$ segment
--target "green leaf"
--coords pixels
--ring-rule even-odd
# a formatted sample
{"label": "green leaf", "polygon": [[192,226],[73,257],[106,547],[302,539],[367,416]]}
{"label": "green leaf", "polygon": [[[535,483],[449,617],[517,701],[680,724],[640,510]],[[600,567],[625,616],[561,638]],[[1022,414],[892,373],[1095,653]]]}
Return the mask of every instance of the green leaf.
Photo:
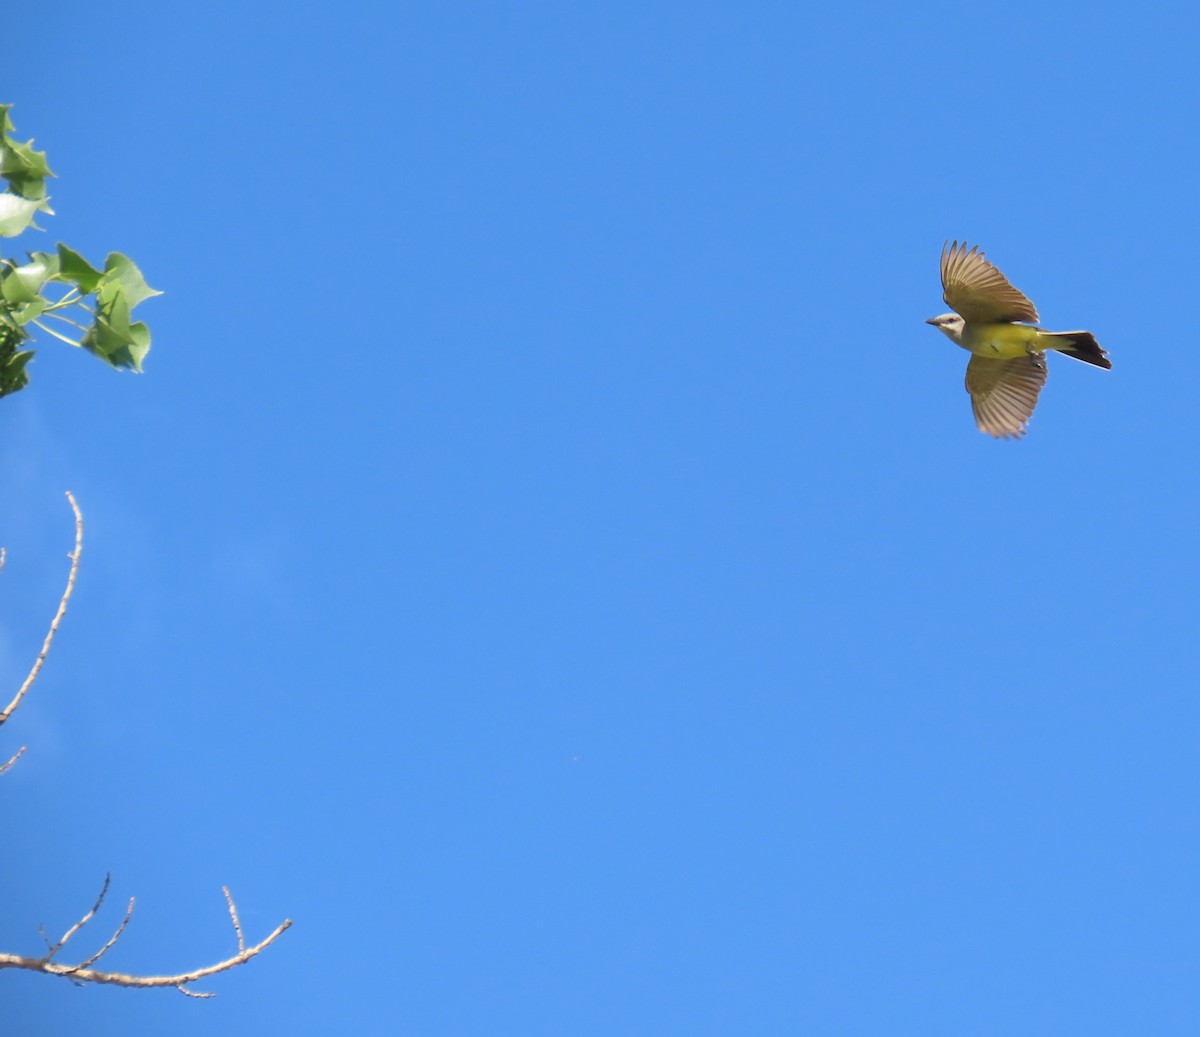
{"label": "green leaf", "polygon": [[142,373],[142,362],[150,350],[151,340],[150,332],[147,324],[143,322],[134,322],[129,329],[131,342],[129,346],[129,354],[132,360],[131,369],[138,373]]}
{"label": "green leaf", "polygon": [[28,385],[28,374],[25,367],[35,354],[33,350],[14,352],[8,359],[0,358],[0,397],[16,392]]}
{"label": "green leaf", "polygon": [[45,201],[27,199],[9,192],[0,193],[0,237],[14,237],[20,234],[33,224],[34,217],[39,210],[50,212],[49,208]]}
{"label": "green leaf", "polygon": [[[149,287],[136,264],[125,255],[115,252],[109,254],[105,263],[105,286],[115,281],[121,285],[130,310],[146,299],[163,294]],[[104,291],[99,294],[104,298]]]}
{"label": "green leaf", "polygon": [[14,140],[8,135],[14,128],[8,115],[11,105],[0,106],[0,175],[8,181],[10,189],[26,199],[44,201],[46,196],[45,180],[54,175],[49,168],[45,153],[33,150],[33,139],[23,143]]}
{"label": "green leaf", "polygon": [[61,261],[57,252],[53,253],[49,253],[41,251],[29,253],[31,263],[39,264],[44,267],[47,273],[47,280],[51,280],[58,279],[61,266]]}
{"label": "green leaf", "polygon": [[58,248],[59,271],[56,279],[75,285],[83,295],[90,294],[96,290],[104,275],[93,267],[79,254],[60,242]]}
{"label": "green leaf", "polygon": [[95,321],[81,339],[80,345],[115,367],[131,369],[140,373],[142,363],[150,348],[150,333],[145,323],[130,323],[131,310],[141,302],[161,293],[149,287],[136,264],[120,253],[112,253],[106,258],[105,269],[96,290],[97,305]]}
{"label": "green leaf", "polygon": [[101,286],[98,296],[97,313],[93,324],[84,335],[80,343],[83,347],[116,368],[128,368],[141,372],[141,361],[149,350],[149,337],[147,332],[134,332],[129,324],[130,308],[123,286],[117,281],[106,281]]}
{"label": "green leaf", "polygon": [[19,350],[19,345],[26,337],[23,332],[4,321],[0,321],[0,397],[21,390],[28,382],[27,364],[34,355],[33,350]]}
{"label": "green leaf", "polygon": [[24,325],[43,314],[48,306],[47,300],[38,295],[36,298],[16,308],[12,313],[17,324]]}
{"label": "green leaf", "polygon": [[58,262],[57,257],[41,253],[42,259],[33,258],[31,262],[19,267],[7,265],[0,269],[0,298],[10,304],[28,303],[40,298],[40,291],[47,280],[57,270]]}

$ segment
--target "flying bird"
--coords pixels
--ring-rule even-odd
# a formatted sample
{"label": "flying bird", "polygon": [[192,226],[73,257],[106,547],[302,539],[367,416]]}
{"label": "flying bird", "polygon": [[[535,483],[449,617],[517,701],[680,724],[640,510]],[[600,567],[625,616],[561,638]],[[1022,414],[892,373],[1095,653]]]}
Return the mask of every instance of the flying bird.
{"label": "flying bird", "polygon": [[978,248],[954,241],[943,246],[940,266],[945,302],[955,311],[926,320],[970,354],[965,382],[979,430],[997,438],[1019,438],[1024,435],[1047,377],[1045,351],[1055,351],[1105,369],[1111,369],[1111,362],[1090,331],[1049,332],[1037,326],[1040,317],[1031,301],[1015,288]]}

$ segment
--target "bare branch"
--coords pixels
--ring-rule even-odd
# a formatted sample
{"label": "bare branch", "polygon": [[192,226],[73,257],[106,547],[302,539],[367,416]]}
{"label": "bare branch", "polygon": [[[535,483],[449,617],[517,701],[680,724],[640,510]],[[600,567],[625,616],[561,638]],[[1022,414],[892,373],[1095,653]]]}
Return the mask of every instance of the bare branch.
{"label": "bare branch", "polygon": [[69,555],[71,562],[67,584],[54,617],[44,640],[42,648],[28,676],[10,703],[0,714],[0,726],[4,723],[20,705],[24,697],[39,675],[74,589],[82,547],[83,525],[81,513],[73,495],[68,491],[66,495],[75,516],[75,544],[73,552]]}
{"label": "bare branch", "polygon": [[49,948],[43,961],[48,963],[62,948],[68,942],[70,938],[92,919],[103,903],[111,882],[111,872],[106,877],[102,888],[96,902],[90,910],[66,932],[58,942]]}
{"label": "bare branch", "polygon": [[[112,877],[107,875],[103,887],[93,907],[52,946],[47,938],[47,953],[39,958],[0,952],[0,969],[15,968],[64,977],[77,984],[94,983],[139,988],[171,987],[190,997],[207,998],[215,995],[188,989],[189,985],[201,979],[227,971],[251,960],[273,943],[293,924],[288,918],[258,944],[248,948],[236,906],[228,887],[222,888],[237,940],[238,953],[215,964],[173,975],[146,976],[97,970],[91,967],[120,940],[130,922],[135,901],[131,898],[122,921],[107,942],[94,954],[74,966],[58,964],[53,960],[73,936],[97,914],[103,903]],[[83,525],[81,512],[73,495],[68,491],[67,497],[75,517],[75,542],[66,586],[37,658],[27,677],[9,704],[0,714],[0,725],[6,722],[21,704],[26,694],[38,678],[74,590],[82,551]],[[0,765],[0,774],[12,767],[26,750],[22,747],[8,761]],[[0,571],[3,567],[6,556],[4,549],[0,547]]]}
{"label": "bare branch", "polygon": [[93,955],[73,968],[73,972],[89,967],[102,957],[120,938],[127,926],[131,918],[135,903],[135,899],[131,897],[122,921],[110,939]]}
{"label": "bare branch", "polygon": [[246,947],[234,902],[227,888],[223,888],[239,942],[238,954],[212,965],[173,975],[145,976],[96,970],[89,967],[117,942],[125,930],[133,909],[132,899],[124,919],[111,939],[95,955],[75,966],[60,965],[50,959],[95,913],[109,885],[107,878],[104,889],[95,907],[68,931],[46,957],[36,958],[0,952],[0,968],[15,968],[65,977],[77,983],[107,984],[135,988],[174,988],[189,996],[207,998],[214,994],[187,989],[189,985],[201,979],[227,971],[249,961],[268,947],[293,924],[287,919],[263,940],[254,946]]}
{"label": "bare branch", "polygon": [[227,886],[223,886],[222,891],[225,897],[237,938],[239,953],[245,952],[245,943],[244,936],[234,901]]}

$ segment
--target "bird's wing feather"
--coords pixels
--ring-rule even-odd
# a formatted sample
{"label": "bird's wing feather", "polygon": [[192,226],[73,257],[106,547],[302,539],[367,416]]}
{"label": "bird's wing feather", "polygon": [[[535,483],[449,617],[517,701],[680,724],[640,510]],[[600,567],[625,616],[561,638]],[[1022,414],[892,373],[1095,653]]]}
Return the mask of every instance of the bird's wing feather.
{"label": "bird's wing feather", "polygon": [[1045,357],[1039,353],[1024,357],[1002,360],[973,355],[968,363],[965,382],[977,424],[981,431],[997,438],[1023,437],[1038,400],[1038,396],[1048,377]]}
{"label": "bird's wing feather", "polygon": [[1026,296],[1014,287],[996,267],[984,258],[984,253],[976,246],[968,250],[966,243],[955,242],[944,245],[941,260],[941,275],[946,303],[969,323],[982,323],[1020,321],[1038,323],[1039,317],[1036,308]]}

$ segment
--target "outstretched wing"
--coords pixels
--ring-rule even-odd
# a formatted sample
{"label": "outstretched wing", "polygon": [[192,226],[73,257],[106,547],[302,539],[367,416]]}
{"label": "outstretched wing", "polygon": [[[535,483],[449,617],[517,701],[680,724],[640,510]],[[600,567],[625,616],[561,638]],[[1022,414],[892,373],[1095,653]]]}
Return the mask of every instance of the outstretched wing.
{"label": "outstretched wing", "polygon": [[941,257],[941,274],[945,302],[969,323],[984,323],[1022,321],[1037,323],[1039,316],[1032,302],[1011,284],[997,268],[984,258],[984,254],[976,245],[968,251],[966,243],[955,242],[944,245]]}
{"label": "outstretched wing", "polygon": [[973,355],[968,363],[965,382],[977,424],[981,431],[997,438],[1020,438],[1025,434],[1028,422],[1037,404],[1039,394],[1048,377],[1046,361],[1042,354],[1032,354],[1027,356],[1004,360]]}

